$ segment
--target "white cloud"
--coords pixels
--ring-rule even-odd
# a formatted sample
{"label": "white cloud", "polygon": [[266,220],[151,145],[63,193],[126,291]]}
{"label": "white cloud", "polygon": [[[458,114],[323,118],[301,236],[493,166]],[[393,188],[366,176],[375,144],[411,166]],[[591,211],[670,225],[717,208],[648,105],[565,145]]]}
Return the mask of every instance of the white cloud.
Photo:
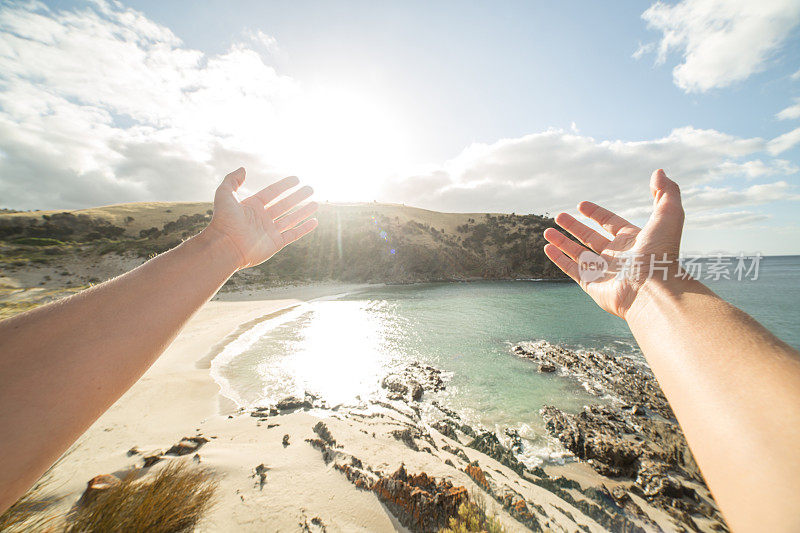
{"label": "white cloud", "polygon": [[[384,107],[351,91],[311,90],[267,64],[254,46],[280,53],[274,40],[259,31],[246,34],[248,43],[235,43],[223,54],[209,55],[188,48],[168,29],[132,10],[101,2],[79,10],[57,11],[32,3],[0,7],[0,197],[4,206],[19,208],[64,208],[142,200],[207,200],[221,175],[244,163],[256,185],[280,174],[319,171],[337,191],[343,188],[338,176],[358,170],[369,180],[380,182],[381,172],[396,167],[393,157],[402,140],[385,133],[402,130]],[[724,210],[736,209],[743,222],[762,215],[744,209],[798,196],[786,177],[798,174],[797,165],[774,156],[800,143],[800,128],[771,140],[735,137],[718,131],[688,127],[676,129],[662,138],[635,141],[603,140],[582,135],[574,123],[569,131],[551,130],[487,144],[473,144],[449,161],[419,173],[387,182],[378,198],[442,210],[461,211],[547,212],[573,208],[577,199],[594,199],[631,217],[646,216],[649,209],[647,182],[652,170],[662,166],[682,184],[688,209],[722,225]],[[361,181],[341,195],[341,199],[361,189]],[[371,192],[353,199],[375,199]],[[728,224],[737,218],[728,213]]]}
{"label": "white cloud", "polygon": [[[671,51],[681,53],[683,61],[673,69],[674,83],[688,92],[704,92],[714,88],[728,86],[766,68],[767,64],[776,54],[800,21],[800,3],[795,0],[683,0],[675,5],[658,1],[641,15],[650,28],[663,32],[658,47],[657,63],[663,63]],[[649,44],[641,45],[634,56],[639,57],[654,48]]]}
{"label": "white cloud", "polygon": [[786,151],[792,148],[800,143],[800,127],[774,138],[768,144],[769,152],[774,155],[777,155]]}
{"label": "white cloud", "polygon": [[781,120],[795,119],[800,118],[800,98],[794,98],[794,104],[783,109],[783,110],[776,114],[776,117]]}
{"label": "white cloud", "polygon": [[709,229],[710,228],[741,228],[751,226],[759,222],[764,222],[770,219],[769,215],[747,211],[736,211],[734,212],[729,212],[693,215],[687,222],[687,226],[697,228]]}
{"label": "white cloud", "polygon": [[402,142],[396,120],[376,103],[346,88],[306,87],[267,64],[270,54],[281,54],[274,39],[260,31],[248,32],[223,53],[211,56],[188,48],[168,29],[121,5],[100,0],[80,9],[59,10],[36,3],[0,5],[0,152],[0,196],[5,206],[21,208],[63,208],[122,201],[208,199],[221,176],[244,163],[250,163],[250,187],[260,186],[280,174],[296,173],[324,191],[341,190],[349,194],[381,170],[392,165]]}
{"label": "white cloud", "polygon": [[712,130],[703,130],[687,127],[675,130],[663,138],[643,141],[602,141],[561,130],[552,130],[515,139],[506,139],[490,144],[474,144],[440,167],[418,175],[395,181],[386,187],[382,198],[439,210],[538,213],[573,209],[578,200],[591,199],[632,218],[644,218],[649,212],[648,178],[654,169],[662,167],[683,186],[686,208],[692,212],[703,212],[738,206],[762,205],[779,200],[800,200],[795,188],[784,180],[755,184],[742,189],[735,186],[736,180],[795,175],[799,168],[784,160],[767,158],[767,142],[759,138],[739,138]]}

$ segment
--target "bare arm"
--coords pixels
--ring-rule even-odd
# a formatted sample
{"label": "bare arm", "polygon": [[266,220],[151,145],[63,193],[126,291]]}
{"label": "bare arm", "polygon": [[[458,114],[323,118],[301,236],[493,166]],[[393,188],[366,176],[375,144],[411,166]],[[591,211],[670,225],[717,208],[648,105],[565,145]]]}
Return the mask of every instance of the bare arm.
{"label": "bare arm", "polygon": [[268,206],[277,196],[298,184],[296,177],[283,179],[240,203],[233,194],[245,179],[244,168],[228,175],[216,192],[212,222],[200,234],[128,273],[71,297],[0,322],[0,497],[0,514],[11,505],[56,459],[152,365],[196,310],[209,300],[236,270],[262,263],[286,245],[314,229],[317,220],[302,221],[317,209],[313,202],[279,219],[312,192],[307,186]]}
{"label": "bare arm", "polygon": [[[597,205],[583,201],[578,210],[607,228],[613,237],[609,239],[565,214],[558,215],[556,222],[596,253],[574,243],[556,230],[547,230],[547,255],[606,310],[626,320],[672,406],[704,476],[729,524],[737,531],[800,531],[800,372],[800,355],[745,313],[724,301],[700,282],[675,276],[681,272],[677,263],[683,219],[679,188],[659,169],[650,180],[655,212],[642,230]],[[576,261],[598,254],[610,265],[606,276],[588,282]],[[617,277],[625,253],[642,258],[644,270],[632,276]],[[660,261],[665,253],[672,263],[667,277],[649,275],[649,259],[654,255]]]}

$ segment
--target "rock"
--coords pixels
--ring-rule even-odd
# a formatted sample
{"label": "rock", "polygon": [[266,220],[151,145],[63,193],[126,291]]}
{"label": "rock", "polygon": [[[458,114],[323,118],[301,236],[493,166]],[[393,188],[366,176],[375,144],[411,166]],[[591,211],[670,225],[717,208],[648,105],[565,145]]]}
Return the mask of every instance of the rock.
{"label": "rock", "polygon": [[144,464],[143,465],[144,468],[148,468],[152,466],[162,460],[163,456],[162,452],[160,451],[151,452],[143,455]]}
{"label": "rock", "polygon": [[458,457],[467,463],[470,463],[470,459],[462,449],[454,447],[447,445],[442,446],[442,450],[452,454]]}
{"label": "rock", "polygon": [[250,477],[258,477],[258,483],[260,490],[263,490],[263,487],[266,481],[267,471],[270,469],[262,463],[257,466],[254,470],[254,474]]}
{"label": "rock", "polygon": [[336,441],[332,436],[328,428],[324,422],[320,421],[313,427],[313,431],[327,444],[331,446],[336,446]]}
{"label": "rock", "polygon": [[413,401],[419,401],[422,397],[424,390],[421,384],[415,381],[410,381],[411,397]]}
{"label": "rock", "polygon": [[300,399],[294,396],[290,396],[281,400],[276,404],[275,408],[281,413],[301,409],[308,409],[312,408],[311,402],[307,399]]}
{"label": "rock", "polygon": [[139,447],[134,446],[127,451],[127,456],[129,457],[131,456],[140,454],[142,452],[137,448]]}
{"label": "rock", "polygon": [[448,524],[449,519],[456,516],[459,505],[469,500],[466,487],[455,487],[446,480],[437,480],[428,476],[424,472],[416,475],[409,475],[402,465],[392,476],[381,476],[372,488],[378,497],[403,525],[413,531],[437,531]]}
{"label": "rock", "polygon": [[381,381],[381,386],[391,392],[393,392],[403,396],[407,394],[409,389],[405,382],[404,378],[400,375],[396,374],[389,374]]}
{"label": "rock", "polygon": [[87,487],[81,497],[77,502],[77,506],[84,506],[92,502],[96,499],[97,495],[114,487],[115,487],[121,483],[120,479],[113,475],[107,474],[102,474],[94,477],[87,483]]}
{"label": "rock", "polygon": [[490,486],[485,473],[479,466],[477,461],[467,465],[465,469],[465,473],[477,484],[481,487],[487,490],[490,490]]}
{"label": "rock", "polygon": [[421,436],[421,432],[418,428],[409,428],[411,427],[400,430],[394,430],[390,432],[390,435],[406,444],[409,448],[415,451],[421,451],[415,440]]}
{"label": "rock", "polygon": [[431,427],[435,429],[445,436],[457,442],[459,442],[455,429],[456,424],[449,420],[441,420],[443,421],[438,421],[431,424]]}
{"label": "rock", "polygon": [[627,357],[615,356],[600,352],[571,350],[543,341],[512,347],[512,352],[519,357],[531,360],[538,365],[540,372],[552,372],[560,368],[565,375],[584,385],[593,394],[617,396],[623,403],[631,405],[647,405],[651,410],[668,419],[674,419],[674,415],[654,376],[648,367]]}
{"label": "rock", "polygon": [[554,364],[547,362],[539,363],[538,370],[541,373],[551,373],[556,371],[556,367]]}
{"label": "rock", "polygon": [[514,454],[502,445],[495,434],[491,432],[485,432],[477,436],[472,442],[470,442],[467,446],[477,450],[485,454],[518,473],[519,475],[523,475],[525,468],[514,455]]}
{"label": "rock", "polygon": [[393,400],[420,401],[425,391],[437,392],[445,388],[443,379],[441,377],[441,371],[431,366],[416,362],[412,362],[402,371],[389,374],[382,379],[381,385],[387,392],[387,398]]}
{"label": "rock", "polygon": [[290,444],[289,440],[290,438],[289,434],[285,434],[283,437],[282,442],[283,447],[285,448],[289,446]]}
{"label": "rock", "polygon": [[193,437],[185,437],[178,443],[172,446],[166,453],[166,455],[170,455],[181,456],[196,452],[201,446],[209,441],[205,437],[199,436]]}

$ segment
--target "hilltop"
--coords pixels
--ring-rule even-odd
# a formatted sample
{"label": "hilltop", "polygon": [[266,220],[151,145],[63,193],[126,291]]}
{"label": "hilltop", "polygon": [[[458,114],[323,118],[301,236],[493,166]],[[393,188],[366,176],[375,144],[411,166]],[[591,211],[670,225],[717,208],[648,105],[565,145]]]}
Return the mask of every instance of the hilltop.
{"label": "hilltop", "polygon": [[[542,231],[554,225],[552,219],[535,215],[484,213],[443,213],[395,204],[360,203],[356,204],[322,204],[318,212],[319,226],[310,236],[287,248],[267,263],[237,274],[228,283],[227,287],[258,286],[313,281],[377,282],[400,283],[486,279],[561,278],[561,273],[544,257]],[[176,245],[200,231],[212,219],[211,203],[175,203],[153,202],[123,204],[69,211],[0,212],[0,268],[4,272],[0,282],[6,290],[39,287],[49,290],[78,288],[115,276]]]}

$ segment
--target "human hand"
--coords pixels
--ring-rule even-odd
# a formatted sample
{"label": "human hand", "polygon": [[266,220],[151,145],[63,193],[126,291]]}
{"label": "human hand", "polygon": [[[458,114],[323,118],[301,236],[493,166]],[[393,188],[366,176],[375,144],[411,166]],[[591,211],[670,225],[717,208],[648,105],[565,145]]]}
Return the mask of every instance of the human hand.
{"label": "human hand", "polygon": [[308,186],[302,187],[277,202],[272,203],[278,196],[299,184],[298,177],[287,177],[268,186],[240,202],[234,193],[245,181],[245,168],[239,168],[226,176],[216,191],[212,221],[203,232],[225,241],[234,257],[236,268],[241,269],[257,265],[267,260],[284,247],[312,231],[317,225],[317,219],[303,220],[312,215],[318,207],[315,202],[311,202],[291,213],[287,213],[312,194],[313,190]]}
{"label": "human hand", "polygon": [[[555,222],[589,248],[579,245],[557,230],[549,228],[543,233],[548,243],[545,247],[545,253],[557,266],[574,280],[606,311],[625,319],[635,302],[642,300],[643,289],[647,284],[674,279],[680,271],[678,260],[684,214],[678,185],[667,177],[661,168],[651,175],[650,188],[654,203],[652,215],[642,230],[613,213],[590,202],[581,202],[577,209],[584,215],[598,223],[614,237],[609,239],[564,212],[557,215]],[[584,266],[591,263],[601,264],[603,260],[608,265],[604,272],[590,271]]]}

